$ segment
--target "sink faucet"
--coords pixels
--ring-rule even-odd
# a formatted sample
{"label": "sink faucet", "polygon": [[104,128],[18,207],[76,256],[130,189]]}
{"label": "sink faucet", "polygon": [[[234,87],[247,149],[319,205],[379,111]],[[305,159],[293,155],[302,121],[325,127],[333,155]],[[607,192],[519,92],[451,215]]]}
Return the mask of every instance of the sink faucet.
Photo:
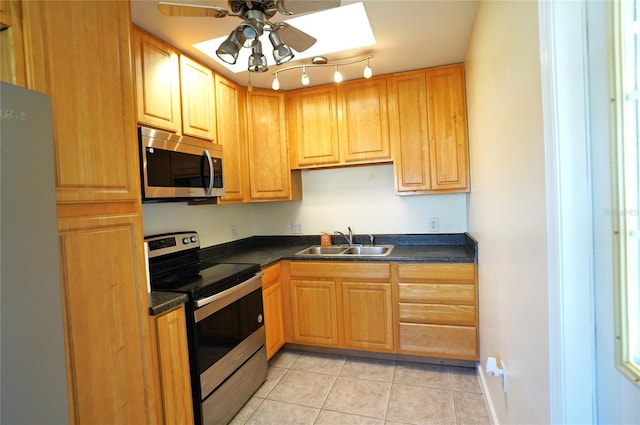
{"label": "sink faucet", "polygon": [[353,245],[353,235],[351,227],[347,227],[348,231],[348,236],[343,233],[339,231],[335,231],[334,234],[343,236],[347,241],[350,246]]}

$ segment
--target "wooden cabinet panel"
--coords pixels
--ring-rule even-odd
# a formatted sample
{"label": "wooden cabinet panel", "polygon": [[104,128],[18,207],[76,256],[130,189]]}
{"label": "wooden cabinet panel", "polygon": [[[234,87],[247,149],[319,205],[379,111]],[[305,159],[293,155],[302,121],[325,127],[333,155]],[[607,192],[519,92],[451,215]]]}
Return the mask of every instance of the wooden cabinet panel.
{"label": "wooden cabinet panel", "polygon": [[268,90],[253,89],[248,95],[248,147],[250,183],[250,196],[252,201],[286,200],[301,199],[301,177],[299,171],[290,172],[285,114],[285,103],[284,94]]}
{"label": "wooden cabinet panel", "polygon": [[464,283],[466,282],[471,283],[475,282],[476,276],[476,265],[473,263],[397,263],[398,279],[401,281],[415,279],[422,281],[427,281],[432,282],[443,281]]}
{"label": "wooden cabinet panel", "polygon": [[468,149],[463,65],[459,65],[430,70],[427,74],[427,81],[429,136],[429,144],[431,163],[431,181],[433,189],[468,189]]}
{"label": "wooden cabinet panel", "polygon": [[217,135],[218,141],[223,147],[223,175],[225,190],[225,196],[220,199],[220,203],[228,203],[243,202],[249,198],[248,168],[246,150],[245,116],[246,112],[246,89],[235,83],[217,74],[215,79]]}
{"label": "wooden cabinet panel", "polygon": [[287,107],[291,146],[291,158],[292,168],[334,165],[340,163],[340,156],[338,138],[338,121],[336,89],[334,85],[306,88],[287,93]]}
{"label": "wooden cabinet panel", "polygon": [[339,341],[338,332],[338,320],[337,291],[335,282],[325,281],[295,280],[291,279],[291,297],[293,317],[293,337],[295,342],[310,343],[320,345],[338,345]]}
{"label": "wooden cabinet panel", "polygon": [[290,274],[293,276],[299,276],[323,278],[352,278],[356,277],[367,280],[390,280],[390,268],[389,263],[383,262],[376,263],[370,262],[340,262],[320,261],[316,262],[310,261],[296,261],[290,263]]}
{"label": "wooden cabinet panel", "polygon": [[284,321],[283,293],[282,286],[280,279],[280,265],[276,264],[263,270],[263,298],[267,359],[271,359],[285,343]]}
{"label": "wooden cabinet panel", "polygon": [[464,69],[461,64],[391,75],[390,106],[391,137],[394,150],[394,165],[396,176],[396,189],[399,194],[421,194],[435,192],[457,192],[469,190],[468,170],[469,166],[465,89],[464,84]]}
{"label": "wooden cabinet panel", "polygon": [[410,302],[434,302],[472,304],[476,302],[476,289],[474,285],[470,284],[441,284],[419,283],[398,283],[399,293],[399,300]]}
{"label": "wooden cabinet panel", "polygon": [[400,347],[403,352],[438,357],[472,360],[477,360],[477,350],[476,329],[472,327],[466,327],[439,325],[407,323],[400,323]]}
{"label": "wooden cabinet panel", "polygon": [[478,310],[476,265],[472,263],[396,263],[396,269],[394,287],[398,303],[397,312],[398,339],[397,348],[401,353],[470,360],[478,360]]}
{"label": "wooden cabinet panel", "polygon": [[344,325],[344,346],[354,348],[379,351],[391,351],[393,347],[391,290],[391,283],[368,283],[343,281],[341,285],[342,289],[342,298]]}
{"label": "wooden cabinet panel", "polygon": [[426,304],[401,303],[399,305],[399,320],[403,322],[429,323],[450,324],[476,326],[476,310],[475,306],[467,305]]}
{"label": "wooden cabinet panel", "polygon": [[134,25],[133,30],[133,44],[136,75],[137,105],[137,114],[139,123],[167,130],[180,134],[182,130],[180,88],[179,52],[169,45],[139,28]]}
{"label": "wooden cabinet panel", "polygon": [[395,148],[394,165],[396,172],[396,188],[398,192],[411,191],[426,191],[431,189],[429,150],[428,144],[426,79],[424,70],[392,76],[391,81],[391,93],[389,97],[390,107],[391,138]]}
{"label": "wooden cabinet panel", "polygon": [[339,117],[339,135],[343,161],[349,163],[364,160],[371,162],[375,160],[391,161],[390,147],[387,90],[387,77],[382,77],[341,83],[338,87]]}
{"label": "wooden cabinet panel", "polygon": [[131,142],[136,140],[131,52],[131,20],[128,2],[99,2],[31,1],[22,3],[26,21],[25,30],[31,45],[29,58],[32,81],[29,88],[50,94],[52,103],[56,165],[57,202],[125,200],[140,200],[140,194],[138,153],[136,144]]}
{"label": "wooden cabinet panel", "polygon": [[201,138],[216,142],[216,126],[214,80],[212,70],[191,59],[188,56],[180,55],[180,69],[182,104],[182,112],[183,134]]}
{"label": "wooden cabinet panel", "polygon": [[25,46],[23,37],[21,1],[0,0],[0,23],[3,29],[0,32],[0,80],[23,87],[27,87],[27,75],[25,57]]}
{"label": "wooden cabinet panel", "polygon": [[59,220],[63,306],[65,313],[69,389],[72,423],[147,423],[149,405],[153,402],[148,398],[152,394],[151,357],[148,351],[148,322],[141,319],[149,316],[144,269],[142,225],[139,213],[113,217],[64,217]]}
{"label": "wooden cabinet panel", "polygon": [[163,411],[165,424],[192,424],[194,420],[188,353],[186,320],[184,306],[180,306],[153,319],[158,357],[160,381],[162,392]]}

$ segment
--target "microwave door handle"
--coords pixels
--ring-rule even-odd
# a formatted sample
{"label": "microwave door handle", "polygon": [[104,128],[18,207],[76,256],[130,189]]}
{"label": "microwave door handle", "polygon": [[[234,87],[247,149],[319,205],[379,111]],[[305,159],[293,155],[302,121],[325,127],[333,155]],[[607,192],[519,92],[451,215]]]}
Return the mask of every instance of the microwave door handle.
{"label": "microwave door handle", "polygon": [[201,162],[201,179],[203,184],[203,188],[207,196],[211,195],[214,183],[214,172],[213,163],[212,159],[208,150],[203,150],[203,157],[207,159],[209,166],[210,173],[209,174],[209,182],[207,187],[204,182],[204,168],[203,170],[204,161]]}

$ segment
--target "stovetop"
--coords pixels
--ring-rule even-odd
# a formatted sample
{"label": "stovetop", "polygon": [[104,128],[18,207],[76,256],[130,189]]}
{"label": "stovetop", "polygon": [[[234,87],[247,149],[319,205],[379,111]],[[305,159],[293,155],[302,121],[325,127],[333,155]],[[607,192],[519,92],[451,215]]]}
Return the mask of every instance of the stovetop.
{"label": "stovetop", "polygon": [[187,294],[191,300],[206,295],[211,295],[234,286],[249,278],[260,270],[259,264],[243,263],[218,263],[216,264],[204,264],[205,268],[201,269],[199,274],[183,280],[168,287],[164,286],[157,286],[152,283],[151,286],[153,290],[159,290],[169,292],[178,292]]}

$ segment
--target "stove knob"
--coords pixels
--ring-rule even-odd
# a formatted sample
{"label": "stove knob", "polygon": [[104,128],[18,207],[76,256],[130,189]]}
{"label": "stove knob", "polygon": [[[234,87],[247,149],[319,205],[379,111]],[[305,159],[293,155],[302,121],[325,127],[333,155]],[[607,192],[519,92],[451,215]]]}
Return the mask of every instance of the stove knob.
{"label": "stove knob", "polygon": [[189,239],[188,237],[184,237],[182,240],[183,244],[187,244],[189,243]]}
{"label": "stove knob", "polygon": [[194,243],[197,242],[197,237],[195,236],[191,236],[190,241]]}

